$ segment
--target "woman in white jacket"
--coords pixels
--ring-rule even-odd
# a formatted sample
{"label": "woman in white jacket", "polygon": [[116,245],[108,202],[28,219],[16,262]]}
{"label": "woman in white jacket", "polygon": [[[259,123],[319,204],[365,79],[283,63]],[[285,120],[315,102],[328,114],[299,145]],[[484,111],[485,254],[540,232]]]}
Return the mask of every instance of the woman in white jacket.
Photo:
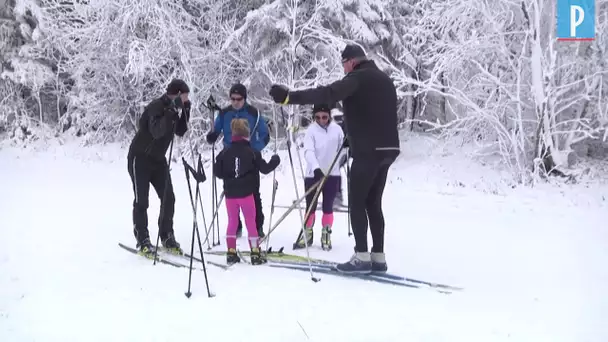
{"label": "woman in white jacket", "polygon": [[[323,214],[321,221],[322,226],[321,241],[322,250],[331,250],[331,230],[333,223],[333,205],[340,186],[341,175],[339,163],[335,163],[334,167],[330,170],[329,169],[344,140],[344,133],[341,127],[331,120],[331,108],[327,105],[314,105],[313,110],[314,121],[307,129],[304,139],[304,154],[307,166],[304,183],[306,191],[321,180],[325,174],[329,174],[322,190],[323,202],[322,206]],[[305,228],[308,239],[307,243],[303,233],[294,245],[294,249],[304,248],[306,242],[309,247],[313,241],[313,228],[315,221],[315,211],[317,203],[311,203],[316,191],[312,191],[306,198],[306,204],[307,210],[312,207],[311,215],[306,220]]]}

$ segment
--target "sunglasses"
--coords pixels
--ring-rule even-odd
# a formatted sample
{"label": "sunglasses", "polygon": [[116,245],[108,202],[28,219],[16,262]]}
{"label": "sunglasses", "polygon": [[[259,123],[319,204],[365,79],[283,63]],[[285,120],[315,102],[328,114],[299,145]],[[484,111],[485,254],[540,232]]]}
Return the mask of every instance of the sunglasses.
{"label": "sunglasses", "polygon": [[324,115],[320,116],[315,116],[315,120],[326,120],[330,117],[327,115]]}
{"label": "sunglasses", "polygon": [[245,98],[241,97],[231,97],[230,99],[232,100],[230,101],[237,102],[241,101]]}

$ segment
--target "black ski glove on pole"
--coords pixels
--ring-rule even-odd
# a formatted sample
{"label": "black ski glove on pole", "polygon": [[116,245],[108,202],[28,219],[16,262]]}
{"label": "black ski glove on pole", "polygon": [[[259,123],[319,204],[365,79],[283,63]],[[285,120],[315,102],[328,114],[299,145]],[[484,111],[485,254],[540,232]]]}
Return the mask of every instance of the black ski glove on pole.
{"label": "black ski glove on pole", "polygon": [[323,178],[324,176],[324,174],[320,168],[318,168],[314,170],[314,178],[319,180]]}
{"label": "black ski glove on pole", "polygon": [[286,87],[281,85],[273,84],[270,89],[269,94],[272,98],[275,103],[283,104],[284,105],[288,103],[289,99],[289,89]]}
{"label": "black ski glove on pole", "polygon": [[217,140],[219,136],[219,133],[214,131],[211,131],[207,133],[206,137],[206,141],[210,144],[214,144]]}

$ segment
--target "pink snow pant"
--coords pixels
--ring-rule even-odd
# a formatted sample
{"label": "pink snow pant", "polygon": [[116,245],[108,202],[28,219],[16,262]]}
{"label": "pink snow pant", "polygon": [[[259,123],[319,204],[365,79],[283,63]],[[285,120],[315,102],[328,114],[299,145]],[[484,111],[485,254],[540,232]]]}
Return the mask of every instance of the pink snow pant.
{"label": "pink snow pant", "polygon": [[236,249],[236,234],[239,222],[240,211],[242,210],[246,227],[248,232],[248,237],[250,248],[258,247],[258,233],[256,223],[256,209],[253,194],[242,198],[226,198],[225,201],[228,219],[226,238],[227,247]]}

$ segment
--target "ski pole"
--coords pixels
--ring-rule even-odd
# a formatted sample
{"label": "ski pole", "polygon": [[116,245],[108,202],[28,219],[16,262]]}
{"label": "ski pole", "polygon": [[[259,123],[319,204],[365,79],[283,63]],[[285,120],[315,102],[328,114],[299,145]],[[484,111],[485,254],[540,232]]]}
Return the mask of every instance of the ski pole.
{"label": "ski pole", "polygon": [[[288,154],[292,173],[292,177],[294,185],[294,189],[296,194],[296,198],[299,198],[298,188],[295,173],[295,169],[293,163],[293,158],[291,152],[291,134],[288,134],[287,146],[288,150]],[[306,253],[309,265],[309,269],[312,281],[317,283],[320,279],[316,278],[313,273],[312,268],[312,264],[310,260],[310,253],[308,243],[306,243],[305,246]],[[298,210],[300,217],[301,222],[305,222],[305,217],[309,216],[307,215],[303,217],[301,208],[298,205]],[[281,113],[287,127],[287,121],[285,118],[285,114],[282,107],[280,107]],[[305,240],[308,242],[308,238],[307,233],[304,229],[299,230],[304,233]]]}
{"label": "ski pole", "polygon": [[[289,131],[286,117],[282,107],[280,107],[282,119],[287,135],[287,147],[292,176],[296,198],[300,198],[295,174],[295,170],[291,150],[291,135]],[[300,220],[303,221],[304,219],[301,208],[297,208],[300,216]],[[307,255],[309,254],[307,247],[306,249]]]}
{"label": "ski pole", "polygon": [[[213,174],[212,183],[211,195],[212,207],[212,211],[214,214],[217,210],[217,201],[216,190],[217,192],[216,183],[216,179],[215,174]],[[212,219],[211,223],[212,229],[211,228],[212,238],[212,246],[214,247],[216,246],[215,241],[215,217],[216,219],[215,213]],[[215,142],[212,146],[212,169],[215,165]]]}
{"label": "ski pole", "polygon": [[192,193],[189,168],[185,158],[181,158],[184,166],[189,193],[190,201],[193,211],[193,222],[191,242],[190,259],[189,267],[188,286],[187,292],[185,292],[186,297],[190,298],[192,294],[191,289],[192,275],[193,265],[194,243],[195,233],[198,240],[199,249],[201,250],[201,257],[208,296],[210,299],[212,296],[209,287],[208,279],[206,269],[206,265],[204,261],[197,220],[197,208],[198,202],[194,199],[200,195],[200,183],[204,181],[204,178],[200,177],[195,177],[197,182],[196,187],[195,196],[193,199]]}
{"label": "ski pole", "polygon": [[[219,208],[224,199],[225,195],[225,194],[222,190],[222,193],[221,193],[218,206],[216,207],[212,217],[212,222],[211,220],[210,224],[206,230],[206,237],[205,241],[208,245],[209,238],[209,234],[211,231],[213,226],[213,222],[216,218],[218,215]],[[210,247],[208,247],[208,250],[212,248]]]}
{"label": "ski pole", "polygon": [[295,122],[294,124],[295,119],[295,115],[293,115],[291,125],[294,128],[288,133],[293,135],[293,140],[295,144],[295,150],[299,165],[300,166],[301,174],[302,179],[305,179],[304,170],[302,159],[301,157],[299,144],[297,143],[296,136],[296,131],[295,126],[296,128]]}
{"label": "ski pole", "polygon": [[[210,111],[209,117],[212,127],[215,120],[214,115],[214,111],[220,109],[212,95],[210,95],[207,100],[207,107]],[[216,176],[212,171],[212,188],[211,192],[212,212],[216,212],[216,207],[218,206],[217,199],[217,193]],[[219,222],[217,222],[218,230],[218,244],[215,243],[215,230],[214,228],[216,224],[214,215],[214,219],[211,221],[212,233],[212,244],[214,247],[219,244]],[[215,142],[211,145],[212,151],[212,170],[215,163]],[[208,234],[206,240],[208,243]]]}
{"label": "ski pole", "polygon": [[[276,179],[276,168],[273,172],[273,185],[271,203],[271,210],[269,218],[269,230],[272,226],[272,221],[274,210],[276,195],[278,188],[278,183]],[[276,127],[276,111],[273,107],[273,122],[275,123],[274,128],[275,133],[274,142],[274,154],[277,154],[278,131]],[[269,250],[269,246],[270,238],[269,240],[270,230],[267,235],[266,250]]]}
{"label": "ski pole", "polygon": [[[198,153],[198,164],[195,163],[194,150],[192,140],[192,136],[190,135],[189,143],[192,159],[193,165],[196,164],[200,169],[200,170],[204,172],[202,165],[201,155],[202,154]],[[194,199],[197,200],[200,205],[203,223],[203,227],[207,227],[205,212],[203,205],[202,200],[201,192],[199,191]]]}
{"label": "ski pole", "polygon": [[260,244],[265,241],[270,234],[272,232],[273,232],[294,209],[311,193],[315,190],[320,183],[321,182],[320,180],[314,184],[308,189],[304,195],[292,203],[292,205],[287,208],[285,213],[280,217],[270,229],[268,234],[264,237],[260,239]]}
{"label": "ski pole", "polygon": [[346,156],[347,157],[346,164],[346,168],[347,196],[347,213],[348,219],[347,217],[348,235],[349,237],[353,235],[352,230],[350,211],[350,199],[349,201],[351,188],[350,187],[350,167],[349,163],[350,155],[350,151],[351,150],[347,149]]}

